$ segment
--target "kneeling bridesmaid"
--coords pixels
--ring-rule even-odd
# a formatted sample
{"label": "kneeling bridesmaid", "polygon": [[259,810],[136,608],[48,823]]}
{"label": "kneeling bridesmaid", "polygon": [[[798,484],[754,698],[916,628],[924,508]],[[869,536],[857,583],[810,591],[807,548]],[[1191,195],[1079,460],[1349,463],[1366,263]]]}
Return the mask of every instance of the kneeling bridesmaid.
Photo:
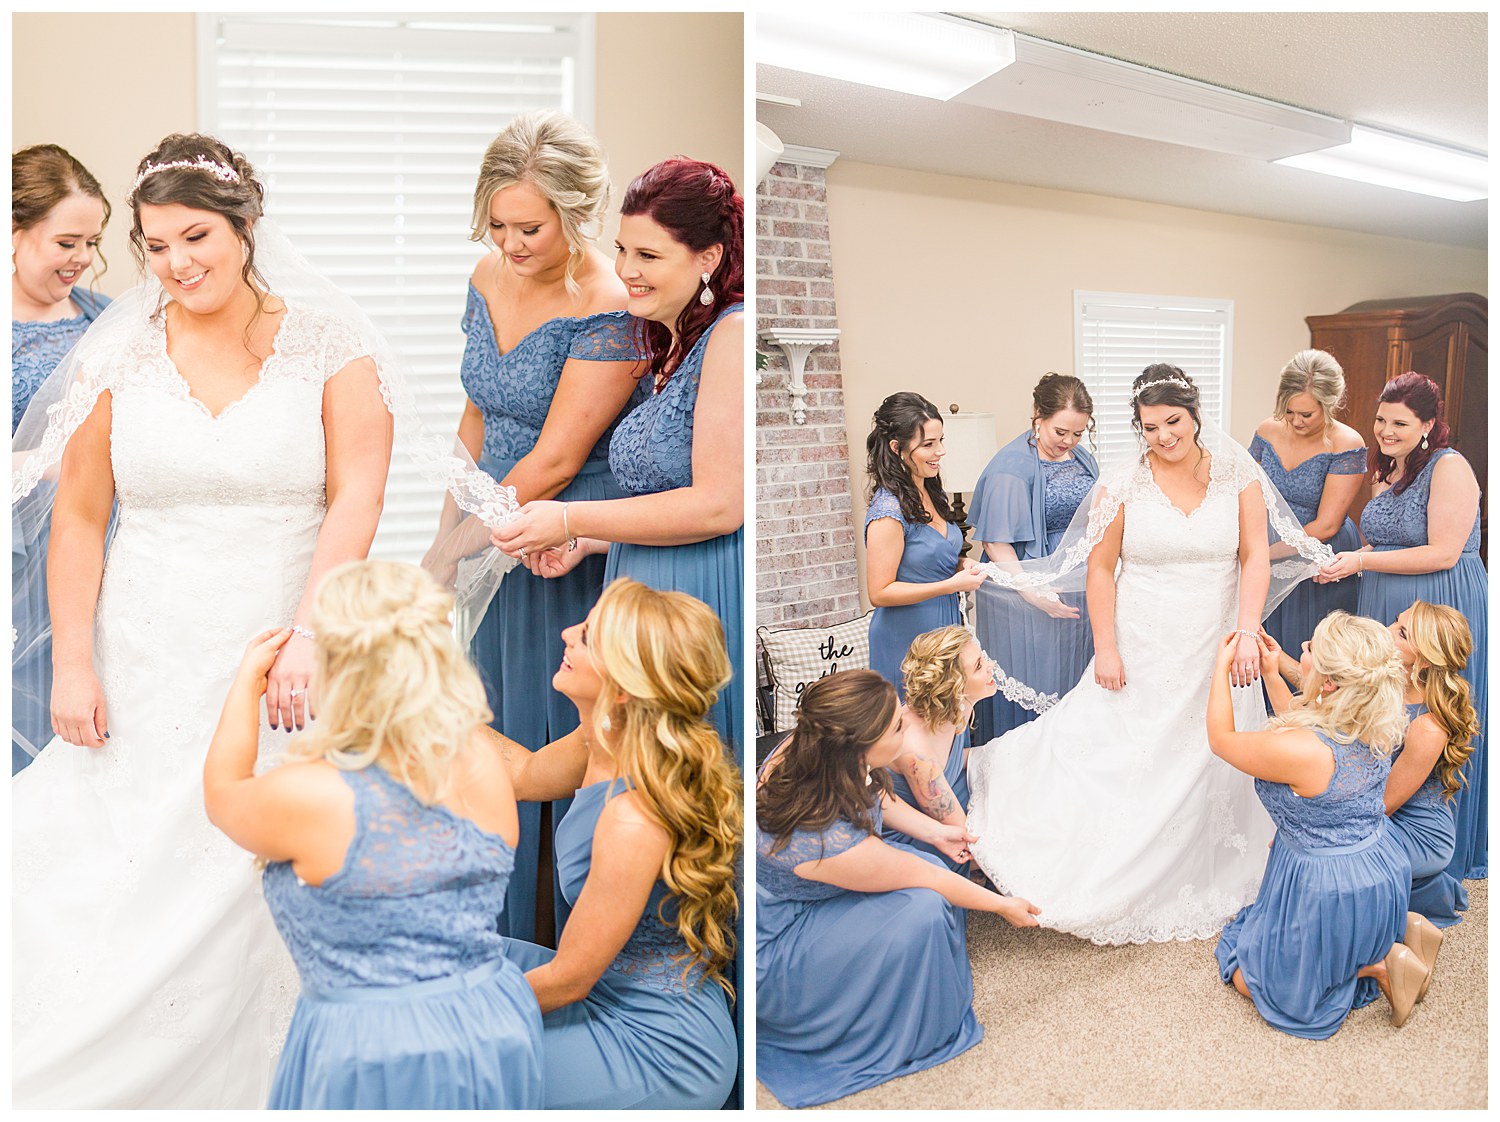
{"label": "kneeling bridesmaid", "polygon": [[1259,893],[1223,930],[1216,952],[1222,980],[1252,1000],[1261,1016],[1276,1029],[1302,1038],[1325,1039],[1334,1034],[1352,1010],[1376,999],[1376,983],[1392,1003],[1392,1024],[1405,1022],[1428,968],[1403,944],[1411,864],[1385,819],[1383,802],[1391,752],[1404,733],[1403,676],[1389,631],[1372,621],[1335,611],[1318,625],[1301,660],[1303,695],[1294,700],[1278,674],[1279,648],[1262,632],[1262,666],[1276,717],[1267,731],[1235,732],[1228,671],[1240,635],[1234,633],[1221,647],[1210,694],[1207,722],[1210,747],[1217,756],[1256,779],[1257,794],[1278,827]]}
{"label": "kneeling bridesmaid", "polygon": [[316,658],[310,701],[318,719],[289,743],[287,763],[256,777],[257,722],[268,670],[292,629],[267,632],[252,640],[229,694],[204,765],[207,816],[235,843],[266,860],[263,892],[297,967],[302,989],[275,1075],[269,1106],[292,1109],[533,1109],[542,1105],[542,1025],[537,1003],[520,970],[503,956],[494,918],[503,907],[519,832],[517,810],[503,758],[479,733],[490,718],[481,682],[449,630],[453,598],[420,568],[391,562],[362,561],[332,571],[318,590],[312,617]]}
{"label": "kneeling bridesmaid", "polygon": [[904,718],[893,686],[875,671],[854,669],[810,684],[801,699],[796,730],[766,761],[757,795],[757,1055],[759,1079],[789,1108],[824,1103],[951,1059],[977,1044],[984,1034],[972,1010],[972,986],[963,908],[994,912],[1016,926],[1036,926],[1037,908],[1022,899],[999,896],[946,869],[940,858],[880,839],[883,801],[888,818],[903,831],[932,845],[956,862],[969,859],[967,829],[938,822],[890,796],[887,766],[902,748]]}

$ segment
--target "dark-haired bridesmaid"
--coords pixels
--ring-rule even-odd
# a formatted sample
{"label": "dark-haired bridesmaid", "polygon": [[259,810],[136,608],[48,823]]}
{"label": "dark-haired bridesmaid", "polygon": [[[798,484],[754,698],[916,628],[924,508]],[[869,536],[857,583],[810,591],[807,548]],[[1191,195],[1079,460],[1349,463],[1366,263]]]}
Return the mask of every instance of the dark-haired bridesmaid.
{"label": "dark-haired bridesmaid", "polygon": [[866,587],[870,603],[875,607],[869,630],[870,666],[904,693],[901,665],[913,638],[941,627],[962,624],[960,594],[976,590],[985,580],[974,562],[959,557],[963,538],[940,478],[940,462],[944,455],[943,422],[936,406],[918,393],[903,391],[887,397],[874,415],[874,425],[867,439],[867,468],[873,492],[865,515]]}

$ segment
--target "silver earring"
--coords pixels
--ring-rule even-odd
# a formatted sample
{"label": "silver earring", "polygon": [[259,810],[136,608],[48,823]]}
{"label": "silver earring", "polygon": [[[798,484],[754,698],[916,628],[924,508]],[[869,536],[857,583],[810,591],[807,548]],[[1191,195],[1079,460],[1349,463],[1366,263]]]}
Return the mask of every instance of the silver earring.
{"label": "silver earring", "polygon": [[1426,434],[1424,434],[1421,443],[1421,447],[1424,451],[1429,448],[1428,438]]}
{"label": "silver earring", "polygon": [[700,303],[705,306],[711,305],[714,301],[714,295],[709,287],[710,275],[706,270],[701,276],[701,282],[704,287],[699,297]]}
{"label": "silver earring", "polygon": [[603,731],[607,732],[612,730],[612,722],[607,714],[600,719],[600,726]]}

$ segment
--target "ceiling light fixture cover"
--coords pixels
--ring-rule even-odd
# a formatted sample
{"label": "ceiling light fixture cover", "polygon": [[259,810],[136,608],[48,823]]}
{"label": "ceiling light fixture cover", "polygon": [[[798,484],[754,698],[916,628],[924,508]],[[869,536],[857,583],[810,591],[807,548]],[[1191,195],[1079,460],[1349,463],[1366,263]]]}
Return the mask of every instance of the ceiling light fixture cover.
{"label": "ceiling light fixture cover", "polygon": [[917,13],[831,13],[807,7],[796,14],[764,13],[756,17],[757,60],[768,65],[945,101],[1013,62],[1010,33],[941,14]]}
{"label": "ceiling light fixture cover", "polygon": [[1457,201],[1473,201],[1488,198],[1487,157],[1360,126],[1353,126],[1350,144],[1276,160],[1280,164],[1391,188]]}

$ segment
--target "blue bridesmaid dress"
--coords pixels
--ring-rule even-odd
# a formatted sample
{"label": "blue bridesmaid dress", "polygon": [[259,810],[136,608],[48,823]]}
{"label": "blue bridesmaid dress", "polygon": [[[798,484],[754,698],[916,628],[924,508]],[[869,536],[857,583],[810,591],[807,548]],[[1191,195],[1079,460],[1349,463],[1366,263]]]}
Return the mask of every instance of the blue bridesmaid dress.
{"label": "blue bridesmaid dress", "polygon": [[[784,1106],[796,1108],[825,1103],[950,1060],[982,1041],[983,1031],[975,1016],[964,912],[929,888],[872,893],[855,892],[796,876],[794,868],[804,862],[837,856],[872,836],[844,820],[821,831],[795,833],[784,850],[771,854],[772,837],[757,830],[757,953],[756,958],[757,1076]],[[872,807],[874,829],[881,829],[880,806]],[[936,856],[917,854],[937,865]]]}
{"label": "blue bridesmaid dress", "polygon": [[[604,558],[592,555],[565,576],[547,580],[518,565],[505,575],[473,639],[472,651],[493,713],[492,727],[533,751],[577,728],[577,709],[550,685],[562,657],[561,629],[582,622],[598,597],[604,582]],[[485,300],[471,283],[462,325],[467,337],[460,374],[467,395],[484,416],[483,452],[478,466],[499,481],[535,446],[568,359],[595,361],[633,360],[637,353],[624,312],[549,319],[501,355]],[[539,869],[541,805],[520,804],[522,834],[500,928],[501,934],[534,939],[539,877],[552,872]],[[623,494],[608,467],[608,448],[613,424],[597,443],[572,481],[555,498],[562,501],[618,498]],[[560,932],[568,915],[560,892],[553,892],[556,929]],[[553,830],[567,809],[566,799],[552,805]]]}
{"label": "blue bridesmaid dress", "polygon": [[[958,593],[935,596],[912,604],[877,607],[872,614],[869,631],[870,667],[895,685],[903,701],[905,696],[901,664],[913,639],[929,631],[962,622]],[[902,526],[904,546],[895,579],[900,582],[923,584],[946,580],[957,572],[962,536],[958,524],[945,523],[942,530],[928,523],[910,522],[903,516],[897,496],[883,487],[875,491],[866,512],[865,533],[867,541],[870,523],[881,518],[893,518]]]}
{"label": "blue bridesmaid dress", "polygon": [[[1466,783],[1453,801],[1457,826],[1455,851],[1447,871],[1460,879],[1481,879],[1487,877],[1487,574],[1479,553],[1480,528],[1478,513],[1459,560],[1451,569],[1419,574],[1390,574],[1365,571],[1358,581],[1358,613],[1388,625],[1417,599],[1456,607],[1468,620],[1473,640],[1472,654],[1462,675],[1471,687],[1471,702],[1481,725],[1470,756],[1461,771]],[[1441,457],[1460,454],[1452,449],[1440,449],[1400,496],[1388,488],[1365,506],[1360,522],[1365,539],[1378,551],[1408,548],[1427,544],[1428,504],[1433,469]]]}
{"label": "blue bridesmaid dress", "polygon": [[1301,798],[1287,785],[1256,779],[1255,789],[1277,828],[1259,895],[1224,927],[1215,952],[1223,982],[1229,985],[1237,967],[1242,973],[1258,1012],[1273,1028],[1306,1039],[1326,1039],[1335,1033],[1353,1009],[1370,1004],[1379,994],[1374,979],[1357,979],[1358,970],[1382,960],[1405,930],[1412,867],[1384,813],[1383,797],[1392,760],[1376,755],[1362,742],[1343,744],[1320,732],[1316,734],[1333,752],[1336,768],[1324,793]]}
{"label": "blue bridesmaid dress", "polygon": [[[1329,451],[1317,453],[1293,469],[1287,470],[1272,445],[1257,433],[1248,449],[1288,504],[1303,527],[1315,519],[1328,475],[1364,475],[1368,469],[1366,448],[1337,453]],[[1300,582],[1263,623],[1266,630],[1291,657],[1296,658],[1303,642],[1309,639],[1318,623],[1331,611],[1340,610],[1356,614],[1359,591],[1357,582],[1346,581],[1321,584],[1308,580]],[[1346,517],[1338,532],[1326,544],[1335,552],[1359,550],[1362,543],[1352,518]]]}
{"label": "blue bridesmaid dress", "polygon": [[[674,546],[650,546],[616,542],[609,547],[604,583],[626,575],[656,589],[682,591],[706,603],[722,621],[733,677],[716,702],[708,717],[743,768],[744,680],[744,528],[700,542]],[[724,317],[743,310],[743,302],[726,306],[683,359],[660,392],[646,396],[618,425],[609,447],[609,465],[628,495],[657,493],[691,486],[694,413],[703,361],[711,334]]]}
{"label": "blue bridesmaid dress", "polygon": [[[35,392],[108,304],[110,298],[76,287],[69,297],[81,314],[56,321],[12,321],[12,428],[13,436]],[[28,651],[13,661],[13,727],[12,774],[18,773],[53,736],[50,719],[51,671],[50,641]],[[49,611],[45,581],[45,559],[48,537],[45,527],[29,547],[33,555],[28,567],[28,545],[13,518],[13,626],[20,635],[34,634],[36,627],[24,621],[47,619]],[[28,589],[23,575],[29,566],[43,578]]]}
{"label": "blue bridesmaid dress", "polygon": [[[1099,476],[1097,460],[1086,448],[1075,447],[1069,459],[1058,461],[1041,460],[1031,430],[1026,430],[994,455],[977,482],[969,511],[975,542],[1008,542],[1023,561],[1051,555]],[[1078,682],[1094,653],[1084,596],[1064,598],[1080,610],[1079,627],[1065,630],[1055,627],[1031,635],[1018,626],[1003,626],[993,613],[982,610],[977,613],[977,636],[984,651],[1012,676],[1021,678],[1044,692],[1062,694]],[[975,743],[984,744],[1038,715],[998,694],[977,704],[975,714]],[[1022,620],[1011,612],[1006,618],[1013,625]]]}
{"label": "blue bridesmaid dress", "polygon": [[269,1106],[274,1109],[538,1109],[543,1101],[542,1021],[534,994],[517,966],[506,959],[494,923],[513,864],[514,850],[502,839],[439,806],[426,806],[378,765],[341,774],[355,794],[356,831],[340,870],[317,887],[302,884],[289,862],[270,863],[264,872],[264,896],[300,974],[302,988],[276,1071]]}
{"label": "blue bridesmaid dress", "polygon": [[[966,813],[969,803],[969,789],[965,754],[970,744],[970,729],[966,725],[955,735],[943,773],[959,805]],[[951,870],[961,867],[932,846],[916,840],[896,829],[883,826],[879,835],[887,842],[899,843],[937,857]],[[900,799],[925,815],[905,777],[888,768],[892,779],[893,793]]]}
{"label": "blue bridesmaid dress", "polygon": [[[1444,798],[1441,784],[1435,769],[1412,796],[1389,816],[1390,825],[1406,851],[1412,867],[1412,883],[1409,910],[1419,912],[1437,927],[1449,927],[1461,921],[1460,912],[1468,909],[1467,889],[1448,870],[1456,842],[1456,826],[1452,804]],[[1420,703],[1407,704],[1409,722],[1428,710]],[[1393,761],[1401,755],[1399,747],[1392,757]]]}
{"label": "blue bridesmaid dress", "polygon": [[[544,1106],[548,1109],[714,1109],[723,1103],[735,1079],[739,1051],[725,991],[695,964],[684,979],[685,943],[672,920],[674,908],[665,885],[658,879],[634,932],[583,1000],[550,1011],[542,1017],[545,1060]],[[575,903],[589,875],[595,829],[606,802],[623,790],[618,780],[605,780],[578,790],[558,830],[556,858],[564,894]],[[551,961],[556,951],[506,938],[505,956],[525,972]]]}

